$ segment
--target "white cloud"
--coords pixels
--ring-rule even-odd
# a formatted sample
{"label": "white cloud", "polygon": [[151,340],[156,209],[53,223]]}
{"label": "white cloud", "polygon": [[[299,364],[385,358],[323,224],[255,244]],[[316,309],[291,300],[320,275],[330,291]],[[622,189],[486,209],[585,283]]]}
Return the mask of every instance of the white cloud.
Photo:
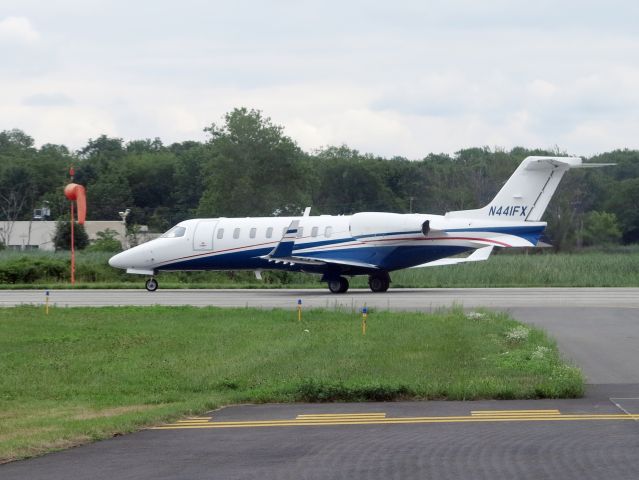
{"label": "white cloud", "polygon": [[6,43],[4,42],[31,44],[36,42],[40,39],[40,35],[33,26],[28,18],[16,16],[9,16],[0,21],[0,43]]}
{"label": "white cloud", "polygon": [[63,0],[49,3],[36,0],[3,0],[0,13],[0,129],[21,127],[39,143],[56,142],[78,148],[102,133],[130,139],[159,136],[166,142],[206,138],[201,129],[234,107],[260,108],[306,150],[344,142],[364,152],[420,158],[430,152],[448,152],[479,145],[550,147],[556,145],[579,155],[618,148],[639,148],[639,34],[633,22],[639,13],[639,2],[611,0],[613,6],[592,0],[509,2],[505,0],[428,2],[398,0],[392,6],[371,2],[240,1],[219,3],[202,0],[126,2],[122,0]]}

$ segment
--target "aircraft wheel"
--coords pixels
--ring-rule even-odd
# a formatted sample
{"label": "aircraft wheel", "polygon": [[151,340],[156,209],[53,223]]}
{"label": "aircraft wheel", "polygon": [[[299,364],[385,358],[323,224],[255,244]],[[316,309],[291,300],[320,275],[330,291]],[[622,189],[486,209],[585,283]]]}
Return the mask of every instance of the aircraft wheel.
{"label": "aircraft wheel", "polygon": [[328,281],[328,286],[329,290],[333,293],[346,293],[349,287],[349,281],[344,277],[340,277],[337,279]]}
{"label": "aircraft wheel", "polygon": [[383,274],[377,274],[369,276],[368,284],[372,292],[380,293],[385,292],[389,289],[390,283],[390,279],[389,274],[385,273]]}
{"label": "aircraft wheel", "polygon": [[148,292],[153,292],[157,290],[159,285],[157,281],[153,278],[146,280],[145,286]]}

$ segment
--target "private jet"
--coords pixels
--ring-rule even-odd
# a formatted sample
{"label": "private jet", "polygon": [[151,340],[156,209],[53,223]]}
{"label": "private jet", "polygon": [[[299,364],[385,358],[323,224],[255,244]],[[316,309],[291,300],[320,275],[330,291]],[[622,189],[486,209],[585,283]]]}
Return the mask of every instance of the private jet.
{"label": "private jet", "polygon": [[251,270],[261,279],[261,271],[275,269],[320,275],[332,293],[345,293],[349,287],[348,277],[368,275],[368,285],[373,292],[387,292],[391,282],[390,273],[401,269],[439,266],[487,260],[494,248],[536,247],[547,223],[540,220],[563,176],[569,169],[604,166],[609,164],[583,163],[579,157],[531,156],[525,158],[490,203],[479,209],[447,212],[443,215],[362,212],[351,215],[327,215],[311,216],[308,207],[301,216],[290,217],[208,218],[187,220],[179,223],[158,238],[115,255],[108,262],[113,267],[123,269],[128,273],[147,276],[146,289],[152,292],[158,289],[157,274],[161,272],[216,270]]}

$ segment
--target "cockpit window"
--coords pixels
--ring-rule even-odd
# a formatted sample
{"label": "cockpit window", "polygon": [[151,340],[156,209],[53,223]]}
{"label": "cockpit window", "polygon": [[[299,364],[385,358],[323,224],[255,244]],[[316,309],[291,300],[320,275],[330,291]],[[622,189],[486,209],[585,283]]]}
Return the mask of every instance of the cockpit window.
{"label": "cockpit window", "polygon": [[161,234],[161,238],[175,238],[184,236],[186,231],[186,228],[182,226],[176,226],[165,232],[162,236]]}

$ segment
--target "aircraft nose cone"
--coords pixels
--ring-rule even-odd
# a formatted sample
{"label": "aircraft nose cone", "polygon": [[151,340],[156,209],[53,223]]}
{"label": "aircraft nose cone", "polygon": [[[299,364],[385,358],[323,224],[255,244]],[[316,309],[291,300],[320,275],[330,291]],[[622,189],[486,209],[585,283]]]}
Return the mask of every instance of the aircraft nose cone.
{"label": "aircraft nose cone", "polygon": [[111,267],[118,268],[125,268],[123,261],[123,254],[124,252],[117,254],[112,257],[108,260],[108,262]]}

